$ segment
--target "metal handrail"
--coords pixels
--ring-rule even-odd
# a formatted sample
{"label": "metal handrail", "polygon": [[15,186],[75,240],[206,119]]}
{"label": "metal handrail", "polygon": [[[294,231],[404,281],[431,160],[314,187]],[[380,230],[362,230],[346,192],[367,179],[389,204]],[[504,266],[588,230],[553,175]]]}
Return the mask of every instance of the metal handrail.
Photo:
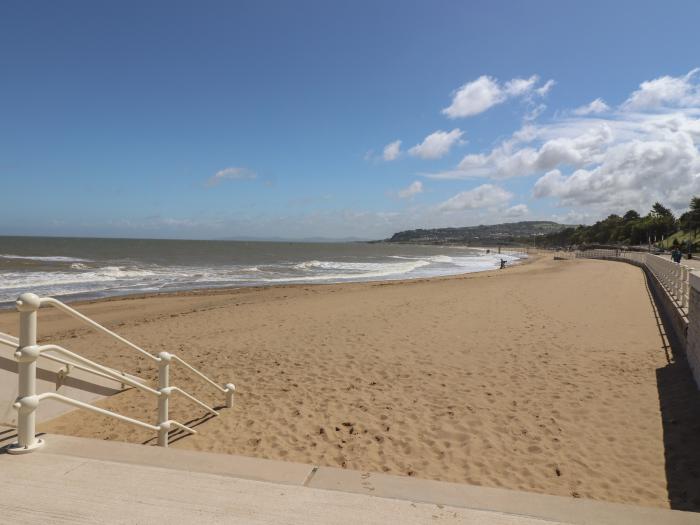
{"label": "metal handrail", "polygon": [[[152,361],[160,364],[162,360],[160,356],[155,356],[142,348],[105,327],[62,302],[52,297],[45,297],[43,298],[38,298],[40,306],[48,305],[56,308],[64,312],[78,320],[132,348]],[[169,354],[172,358],[215,388],[227,396],[227,404],[230,404],[230,399],[233,395],[235,391],[235,386],[231,383],[222,386],[212,380],[200,371],[178,356]],[[17,302],[18,306],[21,304],[21,295]]]}
{"label": "metal handrail", "polygon": [[[167,447],[169,430],[173,427],[194,433],[191,429],[169,418],[169,399],[172,393],[177,392],[213,415],[218,415],[216,410],[179,387],[170,385],[170,364],[173,359],[226,395],[226,407],[232,407],[235,386],[229,383],[222,387],[184,360],[163,351],[156,357],[122,337],[54,298],[41,298],[31,292],[20,295],[16,303],[20,316],[20,337],[6,341],[16,345],[15,357],[18,362],[18,398],[14,405],[18,410],[18,442],[8,449],[12,453],[29,452],[41,446],[41,440],[36,440],[35,429],[36,409],[42,399],[51,398],[67,404],[104,414],[158,432],[158,445]],[[82,369],[120,382],[158,397],[158,425],[152,425],[118,414],[54,393],[36,395],[36,361],[42,357],[78,366]],[[152,388],[123,373],[97,363],[55,344],[37,345],[37,312],[42,305],[54,306],[75,318],[114,338],[158,363],[158,390]],[[69,358],[72,362],[65,361],[54,356],[50,356],[45,352],[55,352]]]}
{"label": "metal handrail", "polygon": [[[100,374],[104,377],[109,378],[158,397],[168,395],[173,391],[180,393],[190,400],[214,415],[219,415],[214,409],[179,387],[168,387],[163,389],[157,390],[121,375],[112,369],[94,362],[60,346],[51,344],[52,345],[45,345],[34,348],[34,351],[38,353],[40,357],[50,357],[44,354],[44,352],[51,351],[57,352],[96,369],[101,371]],[[15,355],[18,358],[22,356],[19,350]],[[69,363],[64,361],[64,363],[79,366],[79,364]],[[85,366],[83,369],[90,371]]]}
{"label": "metal handrail", "polygon": [[228,385],[224,388],[209,378],[201,372],[178,356],[173,354],[171,358],[184,366],[192,372],[208,383],[213,386],[221,392],[226,393],[229,386],[233,387],[233,385]]}
{"label": "metal handrail", "polygon": [[[76,363],[70,361],[46,354],[42,354],[40,357],[57,363],[67,365],[86,372],[103,378],[120,382],[121,381],[97,371]],[[19,344],[18,339],[15,337],[8,334],[0,333],[0,343],[10,347],[16,350]],[[121,371],[111,369],[115,372],[132,379],[137,379],[136,377]]]}
{"label": "metal handrail", "polygon": [[101,372],[96,371],[82,365],[47,354],[44,354],[39,357],[48,360],[78,369],[109,380],[118,382],[124,385],[125,383],[120,380]]}
{"label": "metal handrail", "polygon": [[178,387],[169,387],[171,392],[177,392],[181,394],[213,415],[217,415],[218,417],[218,412],[213,408],[204,403],[192,395],[182,389]]}
{"label": "metal handrail", "polygon": [[[15,402],[13,406],[21,413],[24,411],[35,411],[41,401],[50,399],[79,408],[117,419],[151,431],[158,432],[160,442],[161,436],[165,435],[167,440],[167,434],[173,427],[178,428],[192,434],[197,434],[197,431],[174,420],[163,421],[157,425],[154,425],[104,409],[52,392],[48,392],[37,395],[24,397]],[[43,444],[41,440],[34,439],[34,441],[22,447],[20,442],[17,446],[14,446],[7,450],[12,453],[18,453],[29,452],[34,449],[39,447]]]}
{"label": "metal handrail", "polygon": [[66,349],[58,345],[50,344],[41,346],[29,347],[25,347],[21,350],[16,351],[14,356],[18,359],[22,357],[22,351],[26,352],[28,351],[36,352],[37,357],[47,351],[53,351],[64,355],[82,364],[92,367],[100,372],[134,388],[138,389],[156,396],[162,395],[159,391],[148,386],[121,375],[110,368],[103,366]]}
{"label": "metal handrail", "polygon": [[40,298],[40,306],[48,305],[56,308],[101,332],[119,341],[140,353],[149,359],[155,362],[160,361],[157,357],[144,350],[138,346],[96,322],[60,301],[50,297]]}

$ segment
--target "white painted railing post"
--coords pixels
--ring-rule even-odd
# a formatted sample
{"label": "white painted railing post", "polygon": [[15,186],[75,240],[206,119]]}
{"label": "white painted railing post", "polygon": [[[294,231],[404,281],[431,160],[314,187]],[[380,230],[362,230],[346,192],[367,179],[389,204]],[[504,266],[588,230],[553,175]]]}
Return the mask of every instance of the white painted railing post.
{"label": "white painted railing post", "polygon": [[230,409],[233,405],[233,399],[235,391],[235,386],[231,383],[229,383],[225,385],[226,403],[226,407]]}
{"label": "white painted railing post", "polygon": [[29,452],[42,446],[44,441],[36,438],[36,409],[39,403],[39,399],[36,393],[36,361],[39,355],[39,349],[36,343],[37,339],[37,312],[41,304],[40,299],[37,295],[30,293],[21,294],[16,303],[20,316],[19,339],[19,347],[15,353],[18,363],[18,397],[14,406],[18,411],[18,423],[17,427],[18,441],[8,448],[9,453],[19,454]]}
{"label": "white painted railing post", "polygon": [[689,306],[689,270],[687,266],[682,266],[682,307],[687,310]]}
{"label": "white painted railing post", "polygon": [[159,353],[159,390],[160,394],[158,400],[158,424],[159,428],[158,437],[158,445],[164,447],[168,446],[169,422],[169,405],[170,385],[169,378],[170,364],[172,356],[166,352]]}

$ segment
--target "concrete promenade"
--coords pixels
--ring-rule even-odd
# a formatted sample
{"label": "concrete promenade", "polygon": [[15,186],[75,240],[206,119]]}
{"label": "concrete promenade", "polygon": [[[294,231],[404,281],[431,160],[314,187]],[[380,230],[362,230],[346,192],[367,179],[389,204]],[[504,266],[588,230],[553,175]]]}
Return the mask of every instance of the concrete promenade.
{"label": "concrete promenade", "polygon": [[591,524],[660,524],[675,525],[700,523],[698,514],[449,483],[260,459],[153,447],[55,435],[50,435],[42,451],[20,456],[0,454],[0,515],[3,521],[16,524],[105,523],[205,523],[298,524],[462,523],[492,525]]}

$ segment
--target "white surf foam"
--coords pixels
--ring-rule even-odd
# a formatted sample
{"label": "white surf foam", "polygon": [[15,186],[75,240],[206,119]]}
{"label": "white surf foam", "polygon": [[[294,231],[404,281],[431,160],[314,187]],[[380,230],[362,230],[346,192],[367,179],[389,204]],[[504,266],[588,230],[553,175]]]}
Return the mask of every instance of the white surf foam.
{"label": "white surf foam", "polygon": [[23,260],[31,260],[49,262],[93,262],[88,259],[62,256],[25,256],[9,254],[0,254],[0,258],[8,259]]}

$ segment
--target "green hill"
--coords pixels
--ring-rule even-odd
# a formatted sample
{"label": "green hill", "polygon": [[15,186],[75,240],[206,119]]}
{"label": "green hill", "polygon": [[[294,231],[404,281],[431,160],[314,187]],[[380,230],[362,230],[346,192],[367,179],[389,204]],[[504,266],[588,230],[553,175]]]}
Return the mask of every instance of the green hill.
{"label": "green hill", "polygon": [[490,245],[517,244],[528,243],[538,236],[543,236],[561,231],[571,226],[565,225],[550,221],[520,221],[520,222],[463,227],[407,230],[396,233],[385,242],[398,243],[445,244]]}

